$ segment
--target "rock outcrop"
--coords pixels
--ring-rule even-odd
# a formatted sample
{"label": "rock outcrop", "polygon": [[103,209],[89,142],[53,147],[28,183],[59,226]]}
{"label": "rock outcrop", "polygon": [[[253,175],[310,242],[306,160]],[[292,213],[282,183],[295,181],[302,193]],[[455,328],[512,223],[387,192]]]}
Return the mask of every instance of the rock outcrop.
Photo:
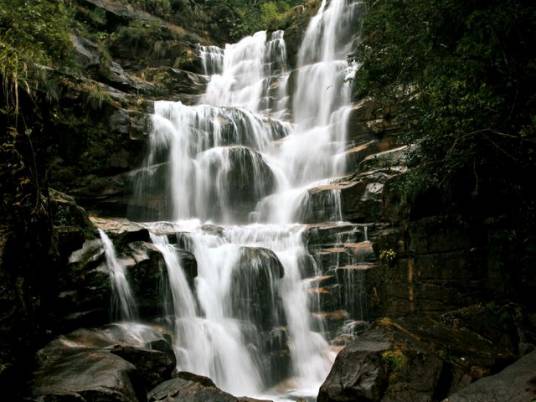
{"label": "rock outcrop", "polygon": [[519,402],[532,401],[536,396],[536,377],[535,373],[536,361],[536,351],[521,358],[516,362],[509,366],[499,373],[479,380],[448,397],[444,402],[495,402],[504,401]]}
{"label": "rock outcrop", "polygon": [[146,392],[155,385],[170,378],[175,366],[175,357],[166,337],[159,330],[139,324],[118,324],[106,328],[95,330],[78,330],[53,341],[38,352],[38,367],[34,375],[32,386],[33,397],[39,401],[66,400],[94,400],[105,401],[142,402],[146,400]]}
{"label": "rock outcrop", "polygon": [[[520,342],[517,333],[526,333],[526,323],[518,318],[517,306],[474,306],[467,309],[443,315],[439,320],[415,316],[397,320],[383,319],[376,322],[371,328],[366,330],[340,352],[328,377],[320,389],[319,402],[336,401],[422,401],[441,400],[459,389],[469,390],[481,381],[465,388],[469,383],[499,370],[518,357]],[[523,372],[531,358],[524,357],[520,361],[519,370]],[[526,371],[519,383],[528,383],[530,375]]]}
{"label": "rock outcrop", "polygon": [[211,402],[238,402],[237,398],[217,388],[210,378],[195,375],[189,373],[181,372],[174,378],[160,384],[149,392],[148,397],[148,402],[165,402]]}

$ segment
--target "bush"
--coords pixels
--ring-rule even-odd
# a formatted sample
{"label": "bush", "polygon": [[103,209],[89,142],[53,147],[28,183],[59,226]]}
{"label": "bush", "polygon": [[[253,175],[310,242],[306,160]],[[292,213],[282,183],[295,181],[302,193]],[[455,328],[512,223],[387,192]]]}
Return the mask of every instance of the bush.
{"label": "bush", "polygon": [[18,113],[20,89],[29,95],[41,85],[47,85],[46,74],[49,67],[67,69],[74,66],[71,56],[72,47],[69,37],[69,29],[72,19],[72,13],[70,7],[64,1],[35,0],[31,1],[17,0],[0,0],[0,75],[2,79],[5,107]]}
{"label": "bush", "polygon": [[534,198],[525,171],[535,166],[536,89],[532,77],[536,76],[535,48],[532,40],[536,35],[536,8],[527,0],[493,0],[487,1],[445,0],[384,1],[366,0],[367,14],[364,22],[360,56],[363,63],[356,82],[358,96],[372,95],[386,106],[396,105],[396,118],[408,134],[406,142],[419,142],[417,157],[422,161],[407,181],[410,192],[433,187],[451,195],[453,202],[463,203],[478,199],[492,208],[507,210],[522,207],[534,210]]}

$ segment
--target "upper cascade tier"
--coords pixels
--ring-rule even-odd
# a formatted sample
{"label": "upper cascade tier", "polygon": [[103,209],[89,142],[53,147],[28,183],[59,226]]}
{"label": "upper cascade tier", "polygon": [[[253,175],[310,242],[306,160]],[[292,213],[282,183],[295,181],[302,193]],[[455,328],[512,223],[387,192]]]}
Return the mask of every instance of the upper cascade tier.
{"label": "upper cascade tier", "polygon": [[[196,218],[219,223],[245,223],[249,222],[290,223],[301,221],[300,209],[308,208],[308,191],[319,183],[323,184],[345,173],[345,151],[351,99],[351,81],[358,67],[352,59],[353,40],[359,21],[359,2],[336,0],[322,2],[317,15],[311,20],[298,55],[298,64],[295,70],[289,71],[284,31],[258,32],[224,48],[213,46],[199,46],[199,55],[204,72],[209,78],[208,86],[198,105],[187,106],[179,102],[156,102],[146,170],[138,184],[138,194],[142,197],[156,174],[165,174],[168,185],[162,190],[167,207],[157,215],[171,220]],[[338,194],[331,195],[333,213],[330,217],[339,217]],[[285,201],[289,213],[281,213],[281,201]],[[158,163],[166,168],[153,169]]]}

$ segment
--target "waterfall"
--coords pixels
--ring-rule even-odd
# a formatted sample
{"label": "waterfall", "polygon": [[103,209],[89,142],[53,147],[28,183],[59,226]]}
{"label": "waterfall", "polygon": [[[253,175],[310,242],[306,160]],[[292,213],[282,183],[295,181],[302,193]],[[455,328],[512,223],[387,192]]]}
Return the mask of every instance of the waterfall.
{"label": "waterfall", "polygon": [[122,321],[131,321],[136,319],[138,315],[135,301],[125,273],[125,268],[117,258],[114,246],[111,240],[103,230],[99,229],[99,233],[103,246],[111,283],[113,303],[112,314],[115,316],[119,316]]}
{"label": "waterfall", "polygon": [[[164,235],[152,235],[151,239],[164,257],[173,301],[173,321],[178,369],[209,376],[219,386],[232,393],[262,396],[269,388],[287,380],[287,391],[296,397],[315,396],[335,357],[322,333],[322,326],[312,322],[309,278],[319,275],[319,268],[308,251],[304,236],[307,227],[303,222],[319,188],[328,191],[321,204],[325,221],[342,221],[340,191],[331,183],[345,172],[344,151],[351,96],[351,80],[358,66],[346,57],[352,49],[352,27],[358,17],[357,2],[345,0],[323,0],[317,15],[310,21],[298,54],[298,64],[293,71],[288,65],[284,31],[258,32],[224,48],[200,45],[198,50],[203,72],[210,80],[198,105],[188,106],[180,102],[156,101],[146,166],[138,184],[140,197],[151,198],[162,174],[166,181],[160,190],[162,202],[158,215],[174,222],[176,246]],[[177,247],[194,254],[199,272],[191,289],[177,254]],[[158,224],[147,223],[149,231]]]}
{"label": "waterfall", "polygon": [[[175,319],[175,351],[177,355],[178,371],[189,371],[208,376],[232,392],[241,392],[252,393],[259,392],[258,375],[249,355],[240,341],[241,336],[237,323],[231,320],[226,320],[222,313],[212,318],[209,311],[206,319],[199,315],[196,310],[196,301],[187,281],[176,252],[165,236],[158,236],[151,233],[151,239],[163,255],[167,269],[173,301],[173,312]],[[202,261],[198,257],[198,262],[203,269]]]}

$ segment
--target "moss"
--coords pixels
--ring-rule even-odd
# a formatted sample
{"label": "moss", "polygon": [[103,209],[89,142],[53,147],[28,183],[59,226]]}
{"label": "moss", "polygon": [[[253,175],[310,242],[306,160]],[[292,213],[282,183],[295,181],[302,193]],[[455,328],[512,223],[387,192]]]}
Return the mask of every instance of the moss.
{"label": "moss", "polygon": [[382,358],[392,373],[392,375],[396,375],[405,369],[408,365],[408,359],[401,349],[393,349],[395,350],[390,350],[382,353]]}

